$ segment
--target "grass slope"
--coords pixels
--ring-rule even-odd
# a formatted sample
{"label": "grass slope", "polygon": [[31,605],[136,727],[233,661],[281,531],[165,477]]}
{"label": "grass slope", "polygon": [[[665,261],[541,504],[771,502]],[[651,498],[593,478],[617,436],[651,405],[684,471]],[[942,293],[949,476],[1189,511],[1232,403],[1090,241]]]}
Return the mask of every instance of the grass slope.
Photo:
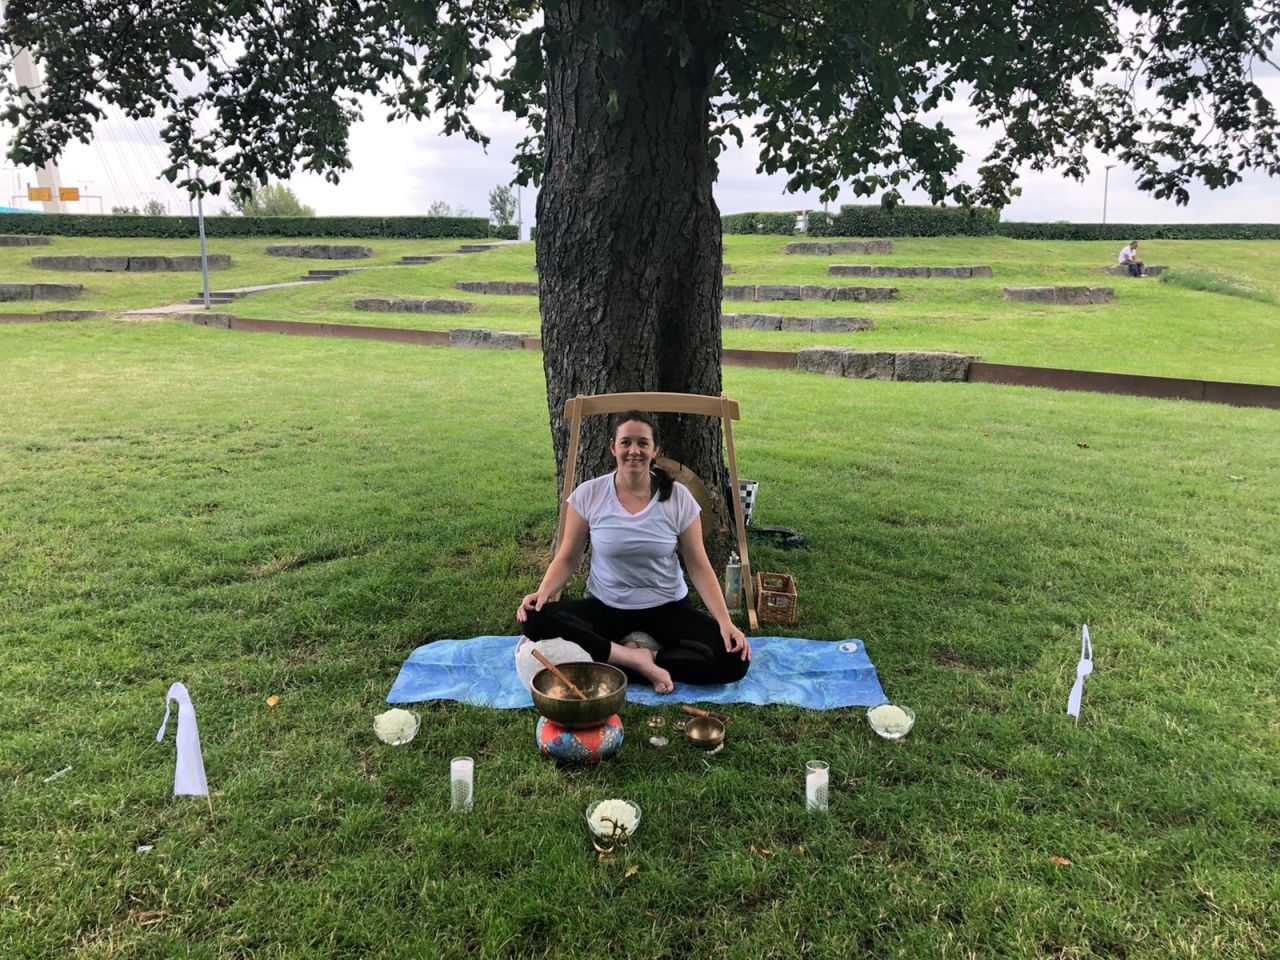
{"label": "grass slope", "polygon": [[[860,712],[738,707],[727,751],[716,759],[641,746],[645,710],[626,708],[630,738],[620,758],[595,770],[560,772],[535,755],[532,711],[498,712],[446,703],[426,705],[420,737],[401,751],[377,745],[369,728],[402,659],[420,641],[511,630],[514,600],[535,582],[556,509],[538,357],[248,335],[176,325],[81,324],[0,329],[0,669],[1,951],[5,957],[338,956],[1084,956],[1253,958],[1278,955],[1280,722],[1276,693],[1280,422],[1273,411],[992,387],[840,381],[779,372],[726,370],[727,391],[744,405],[737,436],[743,472],[762,481],[759,523],[789,523],[810,535],[809,551],[754,551],[756,566],[798,576],[803,636],[865,639],[890,695],[917,709],[918,728],[900,748],[873,739]],[[153,743],[166,686],[180,678],[193,690],[214,794],[212,822],[200,801],[170,799],[172,747]],[[590,859],[582,813],[590,799],[622,795],[639,801],[646,817],[631,853],[611,868]],[[1091,622],[1099,655],[1079,728],[1062,717],[1083,619]],[[477,758],[477,807],[464,819],[447,815],[447,758],[464,752]],[[803,814],[802,763],[816,755],[832,762],[832,815]]]}
{"label": "grass slope", "polygon": [[[1210,291],[1099,274],[1096,267],[1115,262],[1115,243],[1022,241],[1003,238],[898,239],[892,255],[853,257],[783,256],[785,238],[726,236],[724,260],[735,268],[726,284],[791,283],[898,286],[902,298],[891,303],[725,302],[726,312],[758,312],[801,316],[830,315],[871,317],[877,329],[857,334],[774,333],[727,330],[723,340],[727,347],[792,351],[814,344],[850,345],[862,349],[950,350],[977,354],[992,362],[1233,381],[1280,383],[1280,306]],[[411,270],[351,275],[318,287],[271,292],[236,305],[236,312],[244,316],[445,330],[463,325],[535,333],[540,329],[536,298],[462,294],[453,288],[455,280],[534,280],[533,247],[526,244]],[[1215,271],[1274,299],[1279,292],[1280,241],[1165,241],[1144,246],[1147,261]],[[842,261],[913,265],[991,264],[993,279],[945,279],[859,280],[828,277],[826,267]],[[1002,301],[1003,286],[1108,285],[1117,289],[1116,303],[1091,307],[1040,306]],[[461,317],[369,313],[350,309],[355,297],[468,298],[478,309]]]}
{"label": "grass slope", "polygon": [[[898,286],[902,298],[890,303],[726,302],[726,311],[871,317],[877,329],[857,334],[772,333],[730,330],[723,335],[726,347],[790,351],[817,344],[849,345],[863,349],[948,350],[975,354],[993,362],[1232,381],[1280,383],[1280,241],[1152,241],[1142,248],[1146,260],[1173,265],[1186,283],[1107,277],[1096,267],[1115,262],[1115,243],[1023,241],[1004,238],[898,239],[893,255],[824,257],[782,255],[786,238],[725,236],[725,261],[735,267],[726,284],[795,283]],[[237,302],[230,310],[246,317],[446,330],[461,326],[537,333],[540,323],[536,298],[463,294],[453,287],[458,280],[535,280],[533,244],[521,244],[417,267],[362,271],[327,282],[272,291]],[[0,312],[27,312],[61,306],[120,311],[184,300],[199,291],[199,274],[75,274],[34,270],[27,264],[32,253],[193,253],[199,248],[191,242],[57,238],[49,248],[0,248],[0,279],[7,281],[54,280],[86,283],[85,297],[65,304],[0,304]],[[269,257],[263,253],[267,239],[217,240],[211,249],[232,254],[233,267],[212,277],[215,288],[294,280],[312,268],[350,265],[342,262]],[[991,264],[993,279],[859,280],[827,277],[826,266],[840,261],[907,265]],[[1002,301],[1003,286],[1060,285],[1115,286],[1116,303],[1090,307],[1040,306]],[[477,306],[469,314],[441,316],[355,311],[351,304],[359,297],[467,299]],[[392,266],[403,254],[453,251],[460,240],[375,241],[375,257],[361,265]]]}
{"label": "grass slope", "polygon": [[[0,313],[26,313],[63,308],[120,312],[182,302],[201,293],[201,272],[87,272],[40,269],[31,266],[31,257],[78,255],[101,256],[164,256],[199,255],[199,240],[175,240],[148,238],[78,238],[54,237],[47,247],[0,247],[0,282],[29,283],[81,283],[85,289],[79,298],[66,302],[24,301],[0,303]],[[374,247],[374,257],[358,261],[318,260],[269,256],[264,251],[269,243],[335,243],[334,239],[213,238],[207,244],[208,252],[228,254],[233,258],[229,269],[210,271],[211,290],[299,280],[311,269],[396,265],[402,255],[450,252],[466,241],[456,239],[349,241]]]}

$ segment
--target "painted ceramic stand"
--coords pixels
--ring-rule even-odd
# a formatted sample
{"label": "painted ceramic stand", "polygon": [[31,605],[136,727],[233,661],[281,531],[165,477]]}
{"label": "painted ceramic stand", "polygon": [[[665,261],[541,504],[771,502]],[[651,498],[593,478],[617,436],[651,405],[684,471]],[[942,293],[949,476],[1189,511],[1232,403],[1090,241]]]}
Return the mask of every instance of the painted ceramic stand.
{"label": "painted ceramic stand", "polygon": [[612,758],[619,750],[623,742],[623,725],[618,714],[612,714],[603,724],[585,729],[570,729],[544,717],[539,717],[536,727],[536,738],[542,755],[553,759],[561,764],[593,764]]}

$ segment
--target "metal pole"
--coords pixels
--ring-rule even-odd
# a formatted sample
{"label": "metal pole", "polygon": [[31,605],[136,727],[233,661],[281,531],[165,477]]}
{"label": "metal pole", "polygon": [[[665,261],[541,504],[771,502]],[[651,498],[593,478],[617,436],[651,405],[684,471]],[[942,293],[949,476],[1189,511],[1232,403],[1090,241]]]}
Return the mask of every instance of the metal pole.
{"label": "metal pole", "polygon": [[197,206],[198,226],[200,245],[204,308],[208,310],[211,306],[207,254],[204,216],[203,211],[202,194],[197,196]]}
{"label": "metal pole", "polygon": [[1110,164],[1105,167],[1104,184],[1104,200],[1102,216],[1102,224],[1105,225],[1107,221],[1107,203],[1109,183],[1109,176],[1110,170],[1114,168],[1115,164]]}
{"label": "metal pole", "polygon": [[[36,170],[36,185],[50,189],[52,200],[42,202],[45,213],[68,213],[60,199],[61,182],[59,169],[56,162],[50,162]],[[22,48],[13,53],[12,62],[16,82],[19,86],[32,90],[39,88],[40,84],[39,74],[28,48]],[[3,4],[0,4],[0,14],[3,14]],[[26,94],[25,98],[30,98],[31,94]]]}

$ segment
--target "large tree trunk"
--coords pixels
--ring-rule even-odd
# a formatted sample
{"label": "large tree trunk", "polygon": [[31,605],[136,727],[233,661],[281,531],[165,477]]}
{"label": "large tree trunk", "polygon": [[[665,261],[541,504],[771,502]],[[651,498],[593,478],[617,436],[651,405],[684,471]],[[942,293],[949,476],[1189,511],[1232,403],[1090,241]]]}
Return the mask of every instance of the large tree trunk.
{"label": "large tree trunk", "polygon": [[[537,205],[537,246],[544,364],[559,483],[563,487],[568,439],[563,405],[571,396],[631,391],[721,394],[720,304],[722,247],[719,214],[712,196],[713,164],[708,150],[709,84],[715,62],[707,32],[691,26],[692,54],[682,65],[678,49],[660,22],[641,19],[639,0],[570,0],[547,11],[546,166]],[[713,417],[659,417],[659,442],[665,454],[689,466],[704,480],[716,501],[716,517],[706,517],[712,546],[719,546],[723,524],[721,429]],[[576,477],[589,478],[610,470],[607,417],[585,419]],[[616,38],[624,56],[613,60],[602,50],[601,34]]]}

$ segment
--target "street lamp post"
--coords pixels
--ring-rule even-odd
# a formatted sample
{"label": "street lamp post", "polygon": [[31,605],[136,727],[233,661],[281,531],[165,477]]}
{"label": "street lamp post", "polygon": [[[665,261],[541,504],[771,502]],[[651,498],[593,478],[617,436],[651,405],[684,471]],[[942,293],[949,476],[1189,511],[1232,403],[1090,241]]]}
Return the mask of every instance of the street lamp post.
{"label": "street lamp post", "polygon": [[1107,207],[1107,202],[1109,182],[1109,176],[1110,170],[1114,168],[1117,164],[1109,164],[1105,166],[1104,185],[1104,199],[1102,217],[1102,224],[1106,225]]}

